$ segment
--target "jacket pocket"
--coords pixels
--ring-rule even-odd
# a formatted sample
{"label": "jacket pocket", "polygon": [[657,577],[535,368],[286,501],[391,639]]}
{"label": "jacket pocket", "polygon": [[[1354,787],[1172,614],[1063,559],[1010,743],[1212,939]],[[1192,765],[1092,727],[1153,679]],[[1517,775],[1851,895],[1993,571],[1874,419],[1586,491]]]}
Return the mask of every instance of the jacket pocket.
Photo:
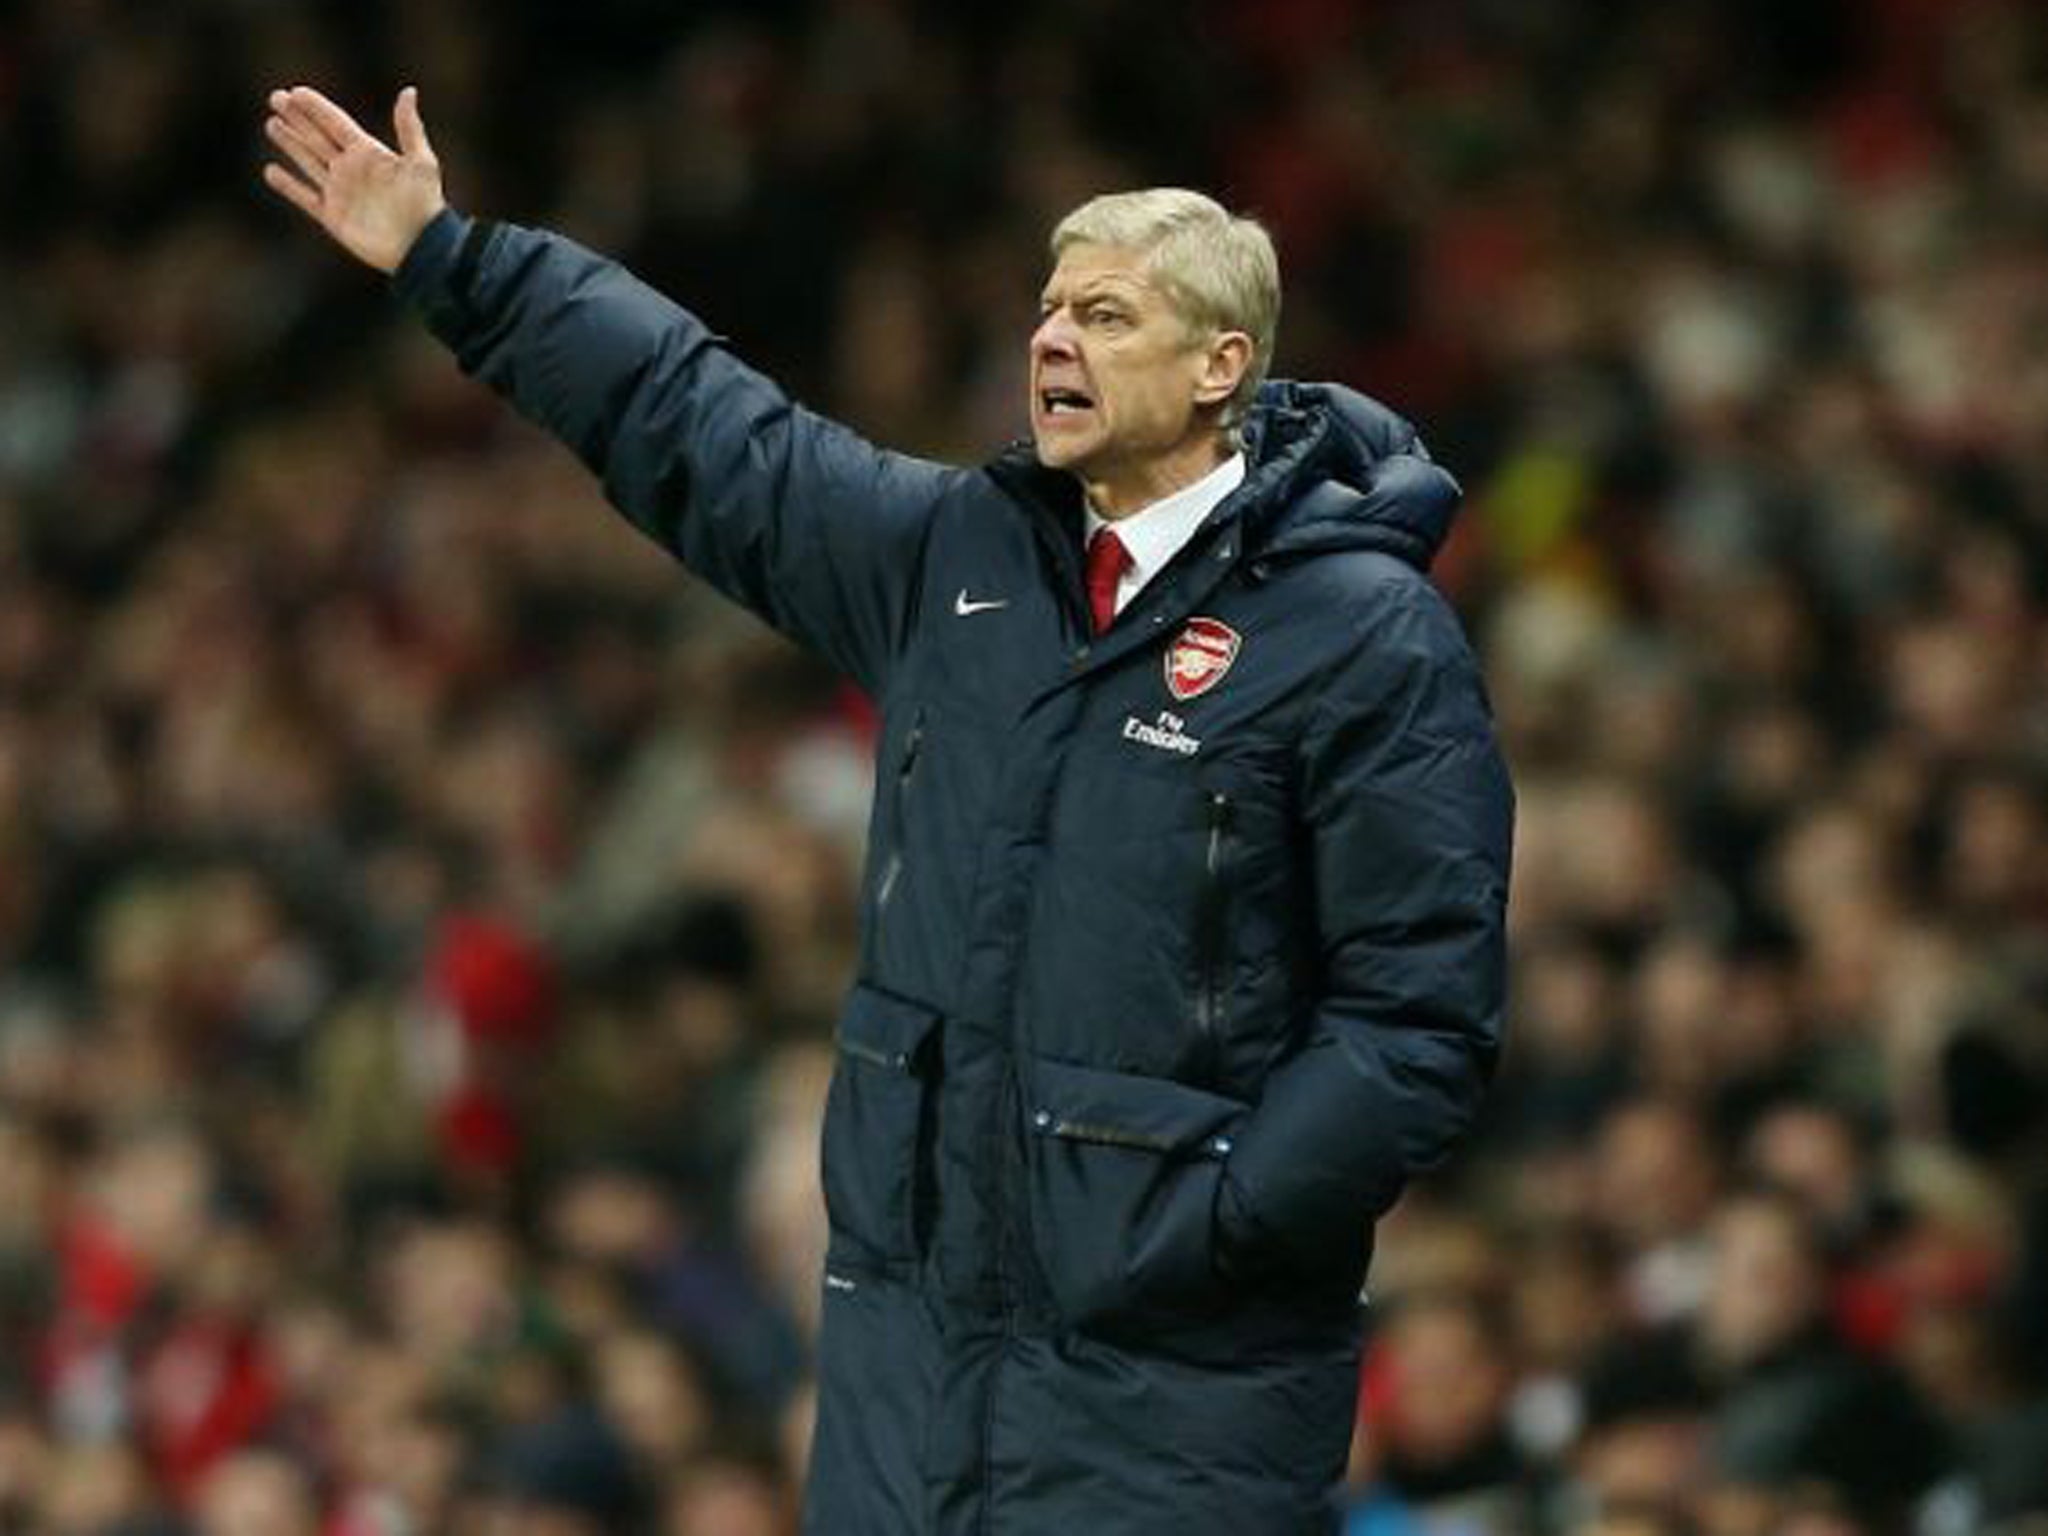
{"label": "jacket pocket", "polygon": [[1223,1161],[1231,1151],[1231,1129],[1248,1108],[1236,1100],[1167,1080],[1039,1060],[1026,1064],[1024,1096],[1028,1205],[1036,1254],[1053,1307],[1069,1326],[1082,1329],[1132,1323],[1141,1315],[1198,1312],[1219,1299],[1219,1282],[1213,1261],[1214,1205]]}
{"label": "jacket pocket", "polygon": [[920,1223],[928,1190],[929,1088],[936,1069],[938,1013],[928,1007],[866,986],[856,986],[845,1005],[837,1033],[838,1060],[827,1100],[822,1137],[822,1177],[831,1232],[830,1257],[836,1263],[899,1272],[915,1262],[921,1247]]}

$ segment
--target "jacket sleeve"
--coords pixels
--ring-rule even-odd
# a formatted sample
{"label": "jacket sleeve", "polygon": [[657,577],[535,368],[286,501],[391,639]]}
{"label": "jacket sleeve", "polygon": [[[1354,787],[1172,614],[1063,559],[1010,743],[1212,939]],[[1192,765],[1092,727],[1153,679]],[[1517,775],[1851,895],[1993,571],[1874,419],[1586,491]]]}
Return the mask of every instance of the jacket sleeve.
{"label": "jacket sleeve", "polygon": [[507,224],[471,221],[447,210],[425,229],[393,278],[398,294],[454,352],[461,365],[562,441],[598,475],[610,499],[635,524],[717,588],[875,690],[905,642],[931,512],[963,472],[874,448],[852,431],[794,405],[773,383],[738,360],[702,322],[609,261],[562,237]]}
{"label": "jacket sleeve", "polygon": [[1321,995],[1302,1047],[1275,1070],[1259,1103],[1239,1128],[1219,1192],[1220,1256],[1226,1273],[1278,1272],[1355,1287],[1370,1257],[1372,1221],[1392,1204],[1409,1178],[1438,1164],[1469,1126],[1499,1053],[1505,985],[1505,911],[1512,836],[1512,793],[1478,672],[1454,615],[1427,581],[1415,575],[1396,589],[1390,609],[1363,631],[1304,739],[1303,781],[1322,972]]}

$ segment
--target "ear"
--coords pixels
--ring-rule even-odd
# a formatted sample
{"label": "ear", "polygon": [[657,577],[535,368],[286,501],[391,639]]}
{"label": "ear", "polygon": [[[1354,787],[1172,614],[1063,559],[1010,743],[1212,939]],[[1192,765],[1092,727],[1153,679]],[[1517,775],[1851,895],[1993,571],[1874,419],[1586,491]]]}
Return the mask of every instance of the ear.
{"label": "ear", "polygon": [[1222,404],[1235,392],[1251,365],[1254,350],[1250,335],[1241,331],[1223,331],[1210,340],[1204,351],[1203,368],[1196,385],[1195,398],[1197,405],[1208,407]]}

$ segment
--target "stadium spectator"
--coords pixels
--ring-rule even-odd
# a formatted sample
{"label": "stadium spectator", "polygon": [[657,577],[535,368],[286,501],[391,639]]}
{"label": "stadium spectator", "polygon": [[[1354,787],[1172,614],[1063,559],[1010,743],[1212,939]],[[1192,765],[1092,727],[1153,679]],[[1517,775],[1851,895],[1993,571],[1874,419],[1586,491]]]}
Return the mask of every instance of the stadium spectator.
{"label": "stadium spectator", "polygon": [[1376,1333],[1366,1366],[1361,1425],[1369,1472],[1344,1530],[1364,1536],[1464,1527],[1521,1536],[1536,1529],[1533,1479],[1513,1441],[1507,1414],[1512,1360],[1507,1333],[1472,1296],[1423,1294],[1404,1301]]}

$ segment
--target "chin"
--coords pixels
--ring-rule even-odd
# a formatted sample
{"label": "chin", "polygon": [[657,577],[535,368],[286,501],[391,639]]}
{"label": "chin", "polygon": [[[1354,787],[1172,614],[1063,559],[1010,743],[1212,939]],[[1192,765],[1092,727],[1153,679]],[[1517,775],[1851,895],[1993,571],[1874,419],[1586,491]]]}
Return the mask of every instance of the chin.
{"label": "chin", "polygon": [[1049,468],[1072,471],[1081,469],[1090,457],[1094,445],[1085,441],[1078,441],[1071,435],[1054,432],[1039,431],[1034,433],[1034,444],[1039,461]]}

